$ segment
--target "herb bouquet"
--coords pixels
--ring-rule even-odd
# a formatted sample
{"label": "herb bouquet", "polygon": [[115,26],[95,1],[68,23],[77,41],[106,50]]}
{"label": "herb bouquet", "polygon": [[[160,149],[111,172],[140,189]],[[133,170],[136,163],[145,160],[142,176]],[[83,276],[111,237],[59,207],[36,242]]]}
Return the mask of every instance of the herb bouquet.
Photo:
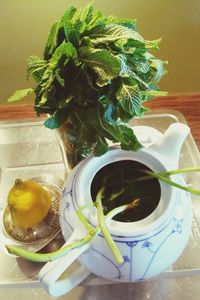
{"label": "herb bouquet", "polygon": [[141,116],[146,109],[143,104],[154,97],[166,93],[160,92],[156,84],[165,72],[164,68],[165,62],[155,58],[149,51],[158,49],[159,40],[149,41],[143,39],[136,29],[136,21],[131,19],[120,19],[113,16],[103,16],[101,12],[94,10],[93,6],[90,4],[84,8],[78,9],[71,7],[65,12],[60,21],[56,22],[51,28],[45,48],[43,57],[33,56],[29,57],[27,70],[28,76],[32,76],[36,83],[35,88],[24,89],[15,92],[7,101],[12,102],[16,101],[34,92],[35,96],[34,108],[37,114],[49,114],[44,124],[48,128],[53,129],[58,128],[65,147],[67,157],[70,167],[74,167],[78,162],[92,152],[99,157],[108,150],[108,141],[120,143],[122,149],[131,150],[136,150],[141,146],[128,123],[135,116]]}

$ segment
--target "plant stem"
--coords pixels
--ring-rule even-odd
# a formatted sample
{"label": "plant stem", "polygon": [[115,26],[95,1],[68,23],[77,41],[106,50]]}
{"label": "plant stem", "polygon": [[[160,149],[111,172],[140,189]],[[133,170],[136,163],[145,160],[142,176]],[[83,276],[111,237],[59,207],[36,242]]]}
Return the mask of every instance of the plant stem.
{"label": "plant stem", "polygon": [[200,167],[195,167],[191,168],[185,168],[167,171],[167,172],[160,173],[156,173],[151,171],[145,170],[141,170],[142,172],[147,174],[147,176],[142,176],[137,178],[133,180],[133,182],[137,182],[145,180],[150,180],[148,179],[156,178],[160,180],[178,188],[184,190],[188,192],[196,195],[200,195],[200,190],[185,186],[179,184],[169,179],[168,176],[182,173],[191,172],[200,172]]}
{"label": "plant stem", "polygon": [[108,245],[113,253],[114,256],[116,261],[118,264],[122,264],[124,261],[124,260],[120,252],[110,234],[108,230],[106,225],[104,216],[102,203],[101,199],[104,191],[104,187],[102,187],[99,191],[97,195],[95,203],[97,210],[99,225],[104,236]]}
{"label": "plant stem", "polygon": [[[53,252],[49,253],[34,253],[18,246],[10,245],[6,245],[8,252],[14,255],[16,255],[28,260],[36,262],[44,262],[53,261],[64,256],[65,255],[70,251],[71,251],[82,246],[91,240],[96,235],[101,231],[101,229],[98,225],[96,228],[92,228],[92,232],[90,232],[81,239],[72,243]],[[119,207],[115,208],[111,211],[105,216],[106,221],[111,219],[116,215],[125,210],[128,209],[132,208],[136,203],[135,201],[135,204],[131,204],[123,205]]]}
{"label": "plant stem", "polygon": [[[146,173],[152,177],[156,178],[171,185],[183,190],[187,191],[188,192],[196,195],[200,195],[200,190],[199,190],[192,188],[181,185],[175,182],[164,176],[160,173],[155,173],[150,171],[146,171]],[[177,174],[175,173],[174,173],[172,174]]]}
{"label": "plant stem", "polygon": [[81,239],[70,244],[65,247],[60,248],[60,249],[53,252],[47,253],[35,253],[20,247],[12,245],[6,245],[6,247],[9,253],[16,255],[28,260],[36,262],[44,262],[53,261],[67,254],[68,252],[73,250],[82,246],[91,240],[94,237],[90,234],[92,233],[89,233]]}
{"label": "plant stem", "polygon": [[82,212],[84,209],[93,207],[94,206],[94,202],[89,202],[91,203],[88,203],[78,208],[77,213],[78,216],[80,220],[84,225],[88,231],[90,233],[91,233],[95,230],[89,223],[85,217]]}
{"label": "plant stem", "polygon": [[185,168],[173,170],[162,173],[159,173],[160,175],[165,176],[175,175],[176,174],[190,172],[200,172],[200,167],[195,167],[191,168]]}
{"label": "plant stem", "polygon": [[119,196],[126,190],[124,188],[119,191],[119,192],[111,194],[110,198],[109,196],[109,201],[113,201],[114,200]]}

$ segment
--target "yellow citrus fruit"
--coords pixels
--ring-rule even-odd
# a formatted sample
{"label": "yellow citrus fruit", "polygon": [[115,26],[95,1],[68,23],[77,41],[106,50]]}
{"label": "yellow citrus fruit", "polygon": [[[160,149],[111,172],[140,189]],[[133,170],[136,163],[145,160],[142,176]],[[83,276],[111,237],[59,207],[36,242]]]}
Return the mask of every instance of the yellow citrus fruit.
{"label": "yellow citrus fruit", "polygon": [[15,183],[9,192],[8,197],[8,206],[10,210],[12,220],[15,225],[21,228],[28,228],[38,224],[45,218],[51,206],[51,196],[42,186],[35,182],[30,180],[24,181],[20,179],[16,179]]}

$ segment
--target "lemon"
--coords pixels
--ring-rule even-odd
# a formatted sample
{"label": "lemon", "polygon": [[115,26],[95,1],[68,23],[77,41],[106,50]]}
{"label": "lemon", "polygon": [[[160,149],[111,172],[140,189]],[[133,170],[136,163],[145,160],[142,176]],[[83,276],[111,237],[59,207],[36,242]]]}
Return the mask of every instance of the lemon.
{"label": "lemon", "polygon": [[51,206],[51,199],[50,195],[42,186],[35,182],[30,180],[24,181],[20,179],[16,179],[15,183],[9,192],[8,197],[8,206],[10,210],[12,220],[14,224],[18,227],[25,229],[36,225],[42,221],[46,216]]}

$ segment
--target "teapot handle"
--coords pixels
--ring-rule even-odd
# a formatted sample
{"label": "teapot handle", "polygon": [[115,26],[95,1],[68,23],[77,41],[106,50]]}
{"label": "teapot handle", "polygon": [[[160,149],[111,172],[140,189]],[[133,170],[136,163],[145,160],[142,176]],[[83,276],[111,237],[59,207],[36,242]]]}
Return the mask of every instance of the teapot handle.
{"label": "teapot handle", "polygon": [[[41,283],[43,288],[51,295],[55,297],[59,297],[68,292],[81,283],[85,279],[87,278],[90,273],[84,266],[80,265],[76,270],[69,274],[64,273],[71,264],[84,252],[90,247],[90,243],[86,243],[86,244],[79,248],[74,249],[62,257],[54,261],[48,263],[39,271],[38,277]],[[63,247],[69,244],[73,241],[77,239],[78,234],[75,230],[72,235],[68,241],[63,245]],[[62,275],[61,279],[59,277]]]}

